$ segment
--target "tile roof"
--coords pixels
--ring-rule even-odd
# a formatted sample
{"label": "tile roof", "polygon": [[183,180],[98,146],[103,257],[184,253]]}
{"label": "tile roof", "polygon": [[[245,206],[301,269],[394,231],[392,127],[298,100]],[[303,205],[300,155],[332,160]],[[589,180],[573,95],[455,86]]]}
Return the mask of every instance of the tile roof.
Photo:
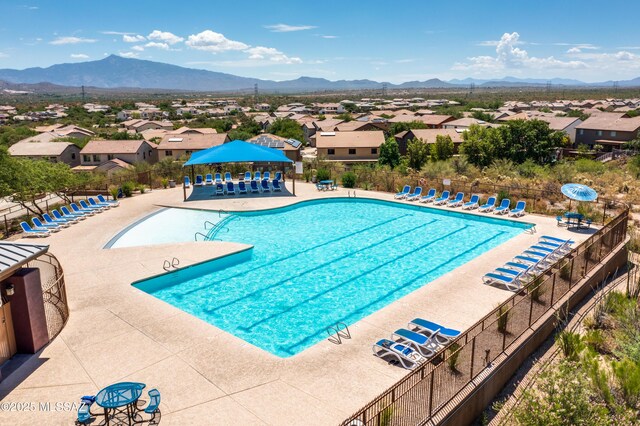
{"label": "tile roof", "polygon": [[436,139],[436,136],[441,135],[446,136],[450,136],[454,143],[459,143],[463,142],[462,132],[460,132],[455,129],[413,129],[408,131],[399,133],[396,137],[401,137],[405,136],[409,132],[413,133],[414,137],[422,140],[426,143],[435,143]]}
{"label": "tile roof", "polygon": [[211,133],[207,134],[195,133],[187,133],[183,134],[169,133],[164,136],[157,147],[160,149],[199,150],[205,149],[220,145],[228,141],[227,133]]}
{"label": "tile roof", "polygon": [[81,150],[81,154],[133,154],[137,153],[142,144],[148,143],[144,140],[93,140],[88,142],[86,146]]}
{"label": "tile roof", "polygon": [[601,114],[593,115],[576,127],[578,129],[602,130],[611,131],[621,131],[632,132],[640,129],[640,116],[634,117],[632,118],[626,117],[624,113],[603,113]]}
{"label": "tile roof", "polygon": [[76,146],[72,143],[68,142],[18,142],[9,147],[9,153],[14,156],[58,156],[71,146]]}
{"label": "tile roof", "polygon": [[385,140],[383,131],[347,131],[343,132],[322,132],[316,133],[316,148],[346,148],[369,147],[379,147]]}

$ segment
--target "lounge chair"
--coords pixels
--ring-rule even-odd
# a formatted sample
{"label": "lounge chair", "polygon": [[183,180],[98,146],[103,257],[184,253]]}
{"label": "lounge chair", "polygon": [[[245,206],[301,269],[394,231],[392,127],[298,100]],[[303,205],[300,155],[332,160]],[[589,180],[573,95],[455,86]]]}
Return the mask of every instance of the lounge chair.
{"label": "lounge chair", "polygon": [[262,180],[270,181],[270,173],[269,171],[265,171],[263,176]]}
{"label": "lounge chair", "polygon": [[28,223],[23,221],[20,225],[24,233],[25,233],[29,236],[41,237],[45,237],[49,235],[50,234],[50,230],[45,228],[40,228],[36,227],[32,228]]}
{"label": "lounge chair", "polygon": [[185,176],[184,179],[184,187],[186,188],[190,188],[191,184],[190,179],[188,176]]}
{"label": "lounge chair", "polygon": [[570,244],[567,244],[552,242],[541,239],[541,240],[538,241],[537,245],[541,245],[541,246],[550,248],[563,253],[567,253],[572,250]]}
{"label": "lounge chair", "polygon": [[225,194],[224,185],[221,183],[219,183],[215,185],[216,188],[215,195],[223,195]]}
{"label": "lounge chair", "polygon": [[261,179],[261,172],[259,171],[255,171],[254,176],[254,180],[256,181],[260,181]]}
{"label": "lounge chair", "polygon": [[57,210],[53,210],[52,213],[54,217],[55,218],[59,220],[65,220],[70,223],[76,223],[80,220],[82,220],[86,217],[80,216],[64,216],[59,212]]}
{"label": "lounge chair", "polygon": [[411,191],[411,186],[409,185],[405,185],[401,192],[395,194],[394,199],[404,199],[408,196]]}
{"label": "lounge chair", "polygon": [[275,173],[274,181],[275,180],[281,181],[282,179],[282,172],[279,171]]}
{"label": "lounge chair", "polygon": [[282,191],[282,187],[280,185],[279,180],[275,179],[272,182],[273,191],[276,192],[280,192]]}
{"label": "lounge chair", "polygon": [[43,219],[46,224],[57,225],[64,228],[69,227],[72,222],[64,219],[53,219],[48,213],[44,213],[42,216]]}
{"label": "lounge chair", "polygon": [[433,201],[433,204],[436,205],[443,205],[449,201],[450,196],[450,192],[448,191],[444,191],[441,196]]}
{"label": "lounge chair", "polygon": [[244,180],[246,181],[250,181],[251,179],[251,173],[250,171],[246,171],[244,176]]}
{"label": "lounge chair", "polygon": [[420,318],[415,318],[410,322],[408,324],[408,328],[416,328],[419,332],[427,335],[428,336],[435,336],[436,341],[441,344],[446,344],[460,335],[460,331],[448,328],[434,322]]}
{"label": "lounge chair", "polygon": [[32,218],[32,222],[33,224],[35,229],[47,229],[51,231],[52,232],[56,232],[60,231],[61,227],[57,224],[53,224],[43,223],[39,218],[35,217]]}
{"label": "lounge chair", "polygon": [[508,213],[509,216],[515,217],[519,217],[524,215],[525,213],[526,201],[518,201],[515,208]]}
{"label": "lounge chair", "polygon": [[518,272],[522,275],[536,276],[534,270],[536,266],[532,264],[528,264],[517,262],[507,262],[504,267]]}
{"label": "lounge chair", "polygon": [[500,206],[498,207],[494,210],[494,214],[500,214],[500,215],[509,213],[510,200],[506,198],[503,198],[501,202]]}
{"label": "lounge chair", "polygon": [[439,343],[435,340],[439,332],[437,330],[435,333],[428,337],[422,334],[406,329],[398,329],[391,335],[391,339],[398,340],[402,343],[415,349],[424,357],[429,358],[435,354],[439,347]]}
{"label": "lounge chair", "polygon": [[214,184],[214,180],[213,179],[212,174],[206,174],[205,181],[205,185],[212,185]]}
{"label": "lounge chair", "polygon": [[225,182],[229,182],[232,181],[232,177],[230,172],[225,172],[225,174],[224,178]]}
{"label": "lounge chair", "polygon": [[219,173],[215,173],[215,176],[214,181],[216,184],[224,182],[222,180],[221,174]]}
{"label": "lounge chair", "polygon": [[431,188],[428,192],[427,195],[420,198],[419,202],[424,203],[428,203],[433,201],[436,197],[436,190],[435,188]]}
{"label": "lounge chair", "polygon": [[204,184],[202,175],[196,175],[196,179],[194,183],[194,186],[203,186]]}
{"label": "lounge chair", "polygon": [[574,242],[573,240],[563,239],[551,236],[545,235],[544,235],[539,238],[539,242],[546,241],[546,242],[555,243],[564,246],[570,246],[575,243]]}
{"label": "lounge chair", "polygon": [[145,414],[151,415],[152,416],[144,421],[150,424],[154,424],[154,420],[156,416],[159,411],[159,406],[161,401],[161,397],[160,393],[157,389],[153,389],[148,391],[149,401],[148,405],[143,410]]}
{"label": "lounge chair", "polygon": [[521,289],[521,281],[519,275],[513,276],[505,275],[498,273],[489,273],[484,275],[482,279],[484,284],[491,284],[498,283],[504,285],[508,290],[515,291]]}
{"label": "lounge chair", "polygon": [[238,193],[241,194],[247,194],[247,192],[246,183],[243,181],[239,181],[238,186]]}
{"label": "lounge chair", "polygon": [[494,210],[495,209],[496,197],[489,197],[489,198],[486,203],[478,208],[479,212],[490,212]]}
{"label": "lounge chair", "polygon": [[74,212],[89,215],[93,215],[99,212],[97,211],[99,210],[91,209],[87,209],[78,207],[75,203],[71,203],[70,205],[72,209]]}
{"label": "lounge chair", "polygon": [[409,201],[414,201],[419,199],[421,195],[422,191],[422,188],[420,187],[416,187],[413,193],[407,195],[406,200]]}
{"label": "lounge chair", "polygon": [[108,203],[96,202],[95,199],[91,198],[86,199],[89,201],[90,207],[100,207],[106,210],[107,209],[111,208],[112,205]]}
{"label": "lounge chair", "polygon": [[226,191],[227,195],[236,195],[236,192],[234,183],[231,181],[227,181],[226,184]]}
{"label": "lounge chair", "polygon": [[479,207],[479,195],[477,194],[473,194],[470,199],[471,200],[467,202],[462,205],[462,209],[466,210],[470,210],[475,209]]}
{"label": "lounge chair", "polygon": [[271,192],[270,186],[269,185],[269,181],[265,180],[261,180],[260,182],[260,186],[261,190],[263,193],[267,192]]}
{"label": "lounge chair", "polygon": [[381,339],[373,345],[373,354],[381,358],[387,356],[391,356],[397,359],[405,369],[413,369],[426,361],[426,359],[421,354],[407,346],[387,339]]}
{"label": "lounge chair", "polygon": [[251,193],[259,193],[260,191],[258,186],[257,181],[253,180],[251,181],[250,182],[250,189]]}
{"label": "lounge chair", "polygon": [[82,209],[88,209],[93,210],[99,213],[99,212],[106,210],[106,208],[101,206],[94,206],[87,204],[88,203],[84,200],[79,200],[79,203]]}
{"label": "lounge chair", "polygon": [[62,212],[65,218],[68,217],[79,218],[77,219],[82,220],[86,219],[86,217],[94,214],[94,212],[83,212],[76,210],[75,209],[72,213],[66,206],[62,206],[60,209]]}
{"label": "lounge chair", "polygon": [[121,203],[117,200],[111,200],[105,199],[105,198],[102,194],[98,194],[97,196],[98,200],[102,203],[110,204],[113,207],[118,207],[120,204]]}
{"label": "lounge chair", "polygon": [[458,207],[462,205],[463,204],[464,194],[463,192],[458,192],[453,200],[448,201],[447,206],[450,207]]}

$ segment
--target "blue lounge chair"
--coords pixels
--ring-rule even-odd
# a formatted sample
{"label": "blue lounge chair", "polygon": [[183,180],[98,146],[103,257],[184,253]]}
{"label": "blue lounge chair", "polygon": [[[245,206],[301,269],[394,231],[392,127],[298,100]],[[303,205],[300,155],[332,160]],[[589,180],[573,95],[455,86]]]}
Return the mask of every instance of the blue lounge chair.
{"label": "blue lounge chair", "polygon": [[448,202],[448,201],[450,197],[450,192],[447,190],[442,193],[441,197],[437,198],[433,203],[435,205],[442,205]]}
{"label": "blue lounge chair", "polygon": [[381,339],[373,345],[373,354],[381,358],[387,356],[391,356],[397,359],[404,368],[413,369],[425,362],[426,358],[413,349],[400,343],[395,342],[387,339]]}
{"label": "blue lounge chair", "polygon": [[41,237],[45,237],[49,235],[50,234],[50,230],[45,228],[40,228],[36,227],[32,228],[28,223],[24,221],[20,223],[21,229],[22,227],[23,232],[29,236]]}
{"label": "blue lounge chair", "polygon": [[215,173],[215,177],[214,181],[216,184],[219,183],[223,183],[222,178],[220,173]]}
{"label": "blue lounge chair", "polygon": [[111,204],[107,203],[96,202],[96,200],[92,198],[88,198],[87,200],[89,201],[90,207],[100,207],[104,209],[106,209],[111,208]]}
{"label": "blue lounge chair", "polygon": [[224,195],[225,191],[224,190],[224,185],[221,183],[215,185],[216,189],[215,195]]}
{"label": "blue lounge chair", "polygon": [[94,214],[94,212],[93,211],[89,212],[84,212],[80,211],[77,207],[77,205],[75,209],[72,207],[73,212],[69,211],[69,210],[66,206],[62,206],[60,209],[66,218],[67,217],[75,217],[81,220],[86,219],[86,217]]}
{"label": "blue lounge chair", "polygon": [[554,249],[557,251],[564,253],[571,251],[571,244],[567,243],[558,243],[541,239],[540,239],[537,244],[540,245]]}
{"label": "blue lounge chair", "polygon": [[83,211],[84,210],[92,210],[98,213],[103,211],[107,209],[106,208],[98,206],[91,206],[84,200],[80,200],[79,203]]}
{"label": "blue lounge chair", "polygon": [[244,180],[248,182],[249,181],[251,181],[251,173],[250,171],[246,171],[244,176]]}
{"label": "blue lounge chair", "polygon": [[282,191],[282,187],[280,185],[279,180],[275,179],[272,182],[273,191],[276,192],[280,192]]}
{"label": "blue lounge chair", "polygon": [[446,344],[460,335],[460,331],[445,327],[437,323],[420,318],[415,318],[408,323],[408,328],[416,328],[421,333],[431,336],[435,335],[437,333],[435,340],[441,344]]}
{"label": "blue lounge chair", "polygon": [[247,194],[247,192],[246,183],[243,181],[239,181],[238,186],[238,193],[241,194]]}
{"label": "blue lounge chair", "polygon": [[434,188],[430,188],[427,194],[427,195],[420,198],[419,202],[424,203],[428,203],[433,201],[436,197],[436,189]]}
{"label": "blue lounge chair", "polygon": [[508,289],[512,291],[520,290],[521,286],[521,281],[519,276],[513,276],[505,275],[497,273],[489,273],[484,275],[482,279],[484,284],[493,284],[498,283],[504,285]]}
{"label": "blue lounge chair", "polygon": [[190,188],[191,184],[190,179],[188,176],[185,176],[184,179],[184,187],[186,188]]}
{"label": "blue lounge chair", "polygon": [[257,181],[253,180],[251,181],[250,182],[250,191],[253,193],[259,193],[260,191],[258,186]]}
{"label": "blue lounge chair", "polygon": [[231,181],[227,181],[226,184],[226,191],[227,195],[236,195],[236,192],[234,183]]}
{"label": "blue lounge chair", "polygon": [[205,179],[205,185],[212,185],[214,184],[214,180],[213,179],[212,174],[206,174]]}
{"label": "blue lounge chair", "polygon": [[463,192],[458,192],[453,200],[448,201],[447,205],[449,206],[447,207],[458,207],[462,205],[463,204],[464,194]]}
{"label": "blue lounge chair", "polygon": [[394,199],[403,199],[407,197],[411,191],[411,186],[409,185],[405,185],[401,192],[397,193],[394,197]]}
{"label": "blue lounge chair", "polygon": [[261,172],[259,171],[255,171],[254,176],[254,180],[256,181],[260,181],[261,179]]}
{"label": "blue lounge chair", "polygon": [[406,198],[407,201],[414,201],[419,199],[421,195],[422,191],[422,188],[420,187],[416,187],[413,193],[407,195]]}
{"label": "blue lounge chair", "polygon": [[507,262],[504,266],[504,267],[518,272],[523,275],[526,275],[535,276],[535,271],[534,273],[535,265],[531,264],[527,264],[518,262]]}
{"label": "blue lounge chair", "polygon": [[57,210],[53,210],[52,213],[55,218],[59,220],[65,220],[70,223],[76,223],[80,220],[84,219],[84,217],[78,216],[64,216],[59,212]]}
{"label": "blue lounge chair", "polygon": [[266,180],[261,180],[260,182],[260,186],[261,190],[264,194],[266,192],[271,192],[270,185],[269,187],[269,182]]}
{"label": "blue lounge chair", "polygon": [[439,345],[436,339],[438,331],[428,337],[422,334],[406,329],[397,329],[391,336],[392,339],[397,340],[406,345],[413,348],[423,356],[429,358],[434,356],[439,347]]}
{"label": "blue lounge chair", "polygon": [[282,179],[282,172],[278,171],[279,172],[276,172],[274,179],[275,180],[281,181]]}
{"label": "blue lounge chair", "polygon": [[60,225],[56,224],[52,224],[44,223],[38,218],[33,216],[32,220],[33,226],[34,224],[34,229],[47,229],[51,231],[52,232],[58,232],[60,229]]}
{"label": "blue lounge chair", "polygon": [[526,202],[524,201],[518,201],[515,208],[508,213],[509,216],[518,217],[523,216],[525,213]]}
{"label": "blue lounge chair", "polygon": [[57,225],[64,228],[69,227],[71,223],[70,221],[63,219],[53,219],[48,213],[44,213],[42,216],[43,219],[46,224]]}
{"label": "blue lounge chair", "polygon": [[473,194],[470,199],[470,201],[465,203],[462,205],[462,209],[468,210],[475,209],[479,207],[479,195],[477,194]]}
{"label": "blue lounge chair", "polygon": [[110,204],[112,207],[116,207],[120,205],[120,202],[117,200],[107,200],[102,194],[98,194],[97,196],[98,200],[102,203]]}
{"label": "blue lounge chair", "polygon": [[230,172],[225,172],[225,176],[224,178],[225,182],[229,182],[232,181],[232,177]]}
{"label": "blue lounge chair", "polygon": [[161,401],[161,397],[160,393],[157,389],[153,389],[148,392],[149,398],[149,402],[147,406],[143,410],[145,414],[151,415],[152,416],[148,419],[144,421],[152,424],[159,410],[159,406]]}
{"label": "blue lounge chair", "polygon": [[194,186],[204,186],[203,179],[202,175],[196,175],[196,179],[194,183]]}
{"label": "blue lounge chair", "polygon": [[498,207],[494,210],[494,214],[505,214],[509,213],[510,200],[506,198],[503,198],[501,202],[500,206]]}
{"label": "blue lounge chair", "polygon": [[486,203],[478,208],[479,212],[490,212],[494,210],[495,209],[496,197],[489,197],[489,198]]}
{"label": "blue lounge chair", "polygon": [[270,181],[270,173],[269,171],[265,171],[263,176],[262,180]]}

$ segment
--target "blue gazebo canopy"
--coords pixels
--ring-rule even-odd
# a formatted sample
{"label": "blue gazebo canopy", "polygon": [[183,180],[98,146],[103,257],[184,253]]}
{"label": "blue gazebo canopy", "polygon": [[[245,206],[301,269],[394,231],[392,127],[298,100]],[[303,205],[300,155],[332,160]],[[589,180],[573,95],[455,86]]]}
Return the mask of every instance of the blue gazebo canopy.
{"label": "blue gazebo canopy", "polygon": [[294,163],[283,152],[277,149],[257,145],[239,140],[235,140],[224,144],[193,153],[184,166],[209,164],[230,163]]}

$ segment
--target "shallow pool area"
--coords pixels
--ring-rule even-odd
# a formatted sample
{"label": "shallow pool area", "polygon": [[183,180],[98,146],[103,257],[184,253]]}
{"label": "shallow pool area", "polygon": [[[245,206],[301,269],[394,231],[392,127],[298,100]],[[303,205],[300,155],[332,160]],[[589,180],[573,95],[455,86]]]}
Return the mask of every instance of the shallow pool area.
{"label": "shallow pool area", "polygon": [[[340,322],[350,325],[528,229],[531,225],[520,222],[376,200],[339,198],[309,201],[278,209],[222,215],[223,222],[209,230],[209,238],[251,244],[253,249],[134,283],[141,290],[280,357],[292,356],[326,338],[326,328]],[[181,220],[198,220],[201,233],[204,220],[221,216],[216,212],[191,212],[181,209],[170,209],[172,219],[185,215]],[[167,228],[166,224],[154,232],[160,233]]]}

